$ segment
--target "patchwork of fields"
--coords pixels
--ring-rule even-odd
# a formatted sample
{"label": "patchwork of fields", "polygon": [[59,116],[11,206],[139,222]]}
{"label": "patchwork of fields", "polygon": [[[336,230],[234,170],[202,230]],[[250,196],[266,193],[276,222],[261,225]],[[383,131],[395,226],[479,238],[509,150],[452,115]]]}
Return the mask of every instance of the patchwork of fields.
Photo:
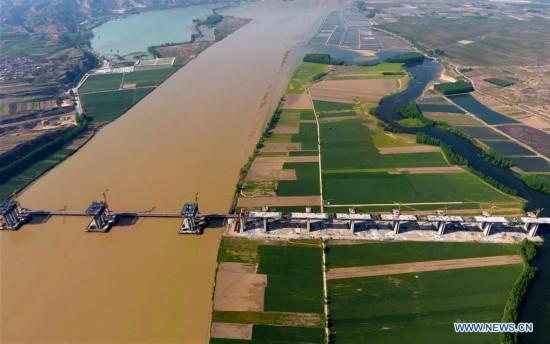
{"label": "patchwork of fields", "polygon": [[[507,265],[422,272],[328,280],[329,312],[332,321],[331,334],[337,343],[355,343],[360,342],[383,343],[417,342],[473,343],[499,342],[498,334],[458,334],[454,332],[453,323],[459,321],[484,322],[495,322],[500,321],[510,288],[521,271],[521,265],[517,263]],[[334,242],[329,244],[327,258],[330,270],[342,267],[353,267],[431,261],[450,259],[486,257],[506,255],[518,258],[518,245],[484,245],[465,243],[432,243],[412,242],[341,245]]]}
{"label": "patchwork of fields", "polygon": [[253,343],[262,343],[277,338],[277,343],[323,343],[325,339],[324,305],[321,248],[319,241],[308,240],[293,242],[280,242],[254,241],[243,239],[224,238],[219,251],[219,264],[214,299],[214,311],[212,320],[211,343],[234,343],[238,342]]}
{"label": "patchwork of fields", "polygon": [[[510,288],[521,271],[520,246],[514,245],[463,243],[399,242],[358,243],[351,241],[329,241],[325,249],[328,272],[328,322],[331,340],[340,343],[370,342],[374,343],[421,342],[498,342],[498,334],[456,334],[452,324],[457,321],[496,322],[500,321]],[[322,249],[319,240],[274,241],[224,237],[219,252],[210,343],[263,343],[268,341],[280,343],[325,343],[325,317],[323,307]],[[376,267],[383,272],[375,276],[331,279],[330,274],[345,268]],[[396,264],[410,265],[414,272],[396,273],[390,267]],[[439,262],[443,263],[428,271],[414,271],[414,267]],[[443,264],[453,260],[462,265],[456,267]]]}
{"label": "patchwork of fields", "polygon": [[79,89],[80,97],[85,114],[89,117],[97,124],[105,123],[116,119],[127,111],[163,82],[179,68],[176,67],[144,71],[140,71],[129,73],[106,74],[90,75],[84,83]]}
{"label": "patchwork of fields", "polygon": [[[285,197],[291,197],[292,210],[305,206],[320,206],[339,210],[356,205],[362,212],[395,207],[397,203],[423,203],[421,207],[415,208],[408,206],[409,210],[435,210],[452,205],[453,210],[483,208],[487,201],[508,210],[520,210],[521,200],[498,191],[467,171],[450,165],[437,147],[416,144],[414,136],[386,132],[377,125],[378,120],[367,113],[385,94],[397,91],[396,81],[400,83],[409,77],[398,63],[387,63],[364,67],[332,67],[311,63],[305,63],[297,68],[289,85],[287,98],[283,101],[278,120],[265,137],[243,185],[237,207],[253,205],[257,208],[267,205],[279,211],[290,210],[278,201]],[[422,103],[433,113],[440,111],[453,115],[471,132],[484,133],[489,140],[499,139],[499,134],[441,98],[432,97],[430,102]],[[367,100],[355,95],[358,86],[330,89],[330,99],[319,89],[332,82],[368,82],[368,89],[378,89],[379,94]],[[318,73],[327,73],[321,80],[317,80]],[[518,150],[518,147],[507,146],[507,150]],[[392,83],[393,89],[387,89],[388,82]],[[297,157],[308,157],[302,160],[290,159]],[[354,77],[351,81],[344,78]]]}

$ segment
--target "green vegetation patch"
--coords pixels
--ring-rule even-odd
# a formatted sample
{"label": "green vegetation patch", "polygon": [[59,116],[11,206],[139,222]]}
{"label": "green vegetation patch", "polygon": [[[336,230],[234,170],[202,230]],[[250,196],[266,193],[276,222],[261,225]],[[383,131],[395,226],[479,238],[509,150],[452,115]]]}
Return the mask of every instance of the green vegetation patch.
{"label": "green vegetation patch", "polygon": [[336,111],[353,110],[354,104],[352,103],[345,103],[333,102],[327,101],[313,100],[314,107],[317,112],[330,111]]}
{"label": "green vegetation patch", "polygon": [[300,110],[300,120],[315,120],[315,114],[313,110],[312,109],[308,109],[306,110]]}
{"label": "green vegetation patch", "polygon": [[325,339],[324,329],[316,328],[295,327],[281,326],[254,325],[252,332],[252,340],[220,339],[211,338],[210,343],[217,344],[267,343],[288,344],[298,343],[311,344],[317,344],[324,343]]}
{"label": "green vegetation patch", "polygon": [[232,262],[252,264],[257,264],[257,248],[263,241],[251,240],[244,238],[237,238],[223,237],[220,243],[220,246],[218,252],[218,262]]}
{"label": "green vegetation patch", "polygon": [[388,74],[366,75],[346,75],[336,76],[329,79],[331,80],[360,80],[381,79],[400,79],[405,74],[396,72],[396,74]]}
{"label": "green vegetation patch", "polygon": [[123,75],[121,72],[116,74],[90,75],[78,91],[81,94],[97,92],[119,90],[122,81]]}
{"label": "green vegetation patch", "polygon": [[289,152],[289,156],[318,156],[318,151],[314,150],[316,151],[309,150],[311,151],[291,151]]}
{"label": "green vegetation patch", "polygon": [[82,102],[86,115],[92,118],[94,122],[107,122],[115,119],[127,111],[149,93],[153,88],[145,88],[143,89],[137,89],[105,92],[85,94],[81,95]]}
{"label": "green vegetation patch", "polygon": [[280,312],[265,312],[243,311],[213,311],[213,322],[250,324],[267,325],[287,326],[304,327],[311,327],[324,328],[324,318],[322,314],[311,314],[306,316],[304,313]]}
{"label": "green vegetation patch", "polygon": [[287,89],[286,93],[296,94],[300,94],[304,92],[306,87],[310,82],[314,76],[318,75],[327,71],[329,65],[308,62],[304,62],[296,68],[292,76]]}
{"label": "green vegetation patch", "polygon": [[277,123],[277,125],[286,126],[292,126],[296,127],[299,125],[300,121],[300,112],[285,110],[281,113],[281,114]]}
{"label": "green vegetation patch", "polygon": [[384,343],[425,343],[429,342],[448,343],[476,343],[499,342],[497,333],[457,334],[454,330],[453,323],[457,321],[472,322],[501,322],[503,307],[513,283],[521,271],[521,265],[488,267],[437,271],[429,272],[336,280],[328,280],[328,289],[330,301],[330,310],[334,324],[332,330],[337,341],[341,343],[373,342]]}
{"label": "green vegetation patch", "polygon": [[324,118],[346,117],[352,116],[356,116],[357,113],[355,111],[351,110],[352,111],[336,111],[326,112],[322,112],[319,114],[319,118],[323,119]]}
{"label": "green vegetation patch", "polygon": [[282,180],[278,182],[277,195],[280,196],[314,196],[320,194],[319,167],[318,163],[313,162],[309,163],[285,163],[283,169],[294,169],[296,172],[297,180]]}
{"label": "green vegetation patch", "polygon": [[431,153],[395,154],[380,154],[372,139],[371,132],[367,127],[362,119],[325,123],[320,124],[323,171],[332,170],[386,168],[411,167],[432,167],[449,166],[441,154],[437,152]]}
{"label": "green vegetation patch", "polygon": [[359,67],[358,72],[397,72],[402,71],[402,63],[381,63],[379,64],[367,66],[363,66]]}
{"label": "green vegetation patch", "polygon": [[510,86],[516,84],[513,82],[505,79],[497,78],[487,78],[489,79],[484,79],[484,81],[488,82],[501,87],[505,87]]}
{"label": "green vegetation patch", "polygon": [[317,150],[318,146],[318,142],[317,125],[316,123],[300,123],[299,132],[300,133],[292,135],[291,142],[296,143],[301,143],[301,150]]}
{"label": "green vegetation patch", "polygon": [[329,173],[323,172],[323,189],[325,199],[330,199],[333,204],[352,204],[385,203],[401,202],[405,203],[426,202],[451,202],[473,200],[478,200],[486,202],[509,202],[515,200],[510,196],[500,193],[469,173],[400,174],[390,174],[382,172],[341,172]]}
{"label": "green vegetation patch", "polygon": [[125,74],[123,80],[125,84],[136,84],[136,87],[145,87],[158,86],[174,73],[179,68],[175,67],[170,68],[166,68],[146,71],[141,71]]}
{"label": "green vegetation patch", "polygon": [[474,91],[474,87],[473,86],[470,82],[462,81],[458,81],[454,82],[450,82],[437,84],[434,86],[435,90],[436,90],[445,95],[457,94],[470,92]]}
{"label": "green vegetation patch", "polygon": [[264,311],[300,312],[307,313],[323,313],[324,304],[322,270],[322,252],[320,247],[294,246],[267,246],[263,245],[258,247],[259,261],[258,274],[267,274],[268,283],[265,290]]}
{"label": "green vegetation patch", "polygon": [[518,255],[520,252],[520,246],[513,244],[490,244],[468,243],[442,242],[396,242],[392,243],[384,242],[374,242],[349,245],[329,245],[329,251],[327,258],[330,268],[334,268],[381,265],[427,261],[484,257],[506,255]]}
{"label": "green vegetation patch", "polygon": [[407,118],[397,121],[401,126],[408,127],[421,127],[425,126],[419,119],[415,118]]}

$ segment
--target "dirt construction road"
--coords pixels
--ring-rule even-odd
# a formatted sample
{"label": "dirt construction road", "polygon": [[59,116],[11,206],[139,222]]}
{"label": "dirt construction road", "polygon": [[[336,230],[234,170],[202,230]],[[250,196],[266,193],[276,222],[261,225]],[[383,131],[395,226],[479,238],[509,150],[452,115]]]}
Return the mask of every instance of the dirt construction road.
{"label": "dirt construction road", "polygon": [[510,255],[506,256],[499,256],[475,258],[443,260],[396,264],[342,268],[332,269],[328,271],[327,279],[337,279],[376,276],[398,274],[432,271],[455,269],[490,266],[516,264],[521,263],[521,256]]}

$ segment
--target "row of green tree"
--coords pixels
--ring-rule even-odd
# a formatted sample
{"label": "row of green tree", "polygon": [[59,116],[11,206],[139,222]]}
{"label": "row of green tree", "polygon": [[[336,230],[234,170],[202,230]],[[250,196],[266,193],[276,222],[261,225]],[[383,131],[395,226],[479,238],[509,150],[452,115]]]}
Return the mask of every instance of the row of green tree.
{"label": "row of green tree", "polygon": [[377,123],[377,126],[386,132],[396,133],[400,133],[403,132],[399,129],[387,124],[384,122],[379,120]]}
{"label": "row of green tree", "polygon": [[538,175],[528,174],[523,174],[522,179],[523,183],[532,189],[548,193],[550,193],[550,180]]}
{"label": "row of green tree", "polygon": [[304,55],[303,62],[307,62],[323,64],[338,65],[343,65],[345,61],[334,59],[332,58],[330,54],[312,53],[311,53]]}
{"label": "row of green tree", "polygon": [[424,55],[420,53],[416,52],[410,52],[408,53],[404,53],[396,55],[392,57],[387,58],[385,61],[391,63],[403,63],[408,65],[415,64],[421,64],[424,60]]}
{"label": "row of green tree", "polygon": [[514,196],[518,193],[516,189],[511,188],[491,177],[486,175],[470,166],[469,165],[469,170],[475,175],[489,184],[503,192]]}
{"label": "row of green tree", "polygon": [[457,94],[461,93],[465,93],[474,91],[474,88],[471,82],[466,81],[458,80],[460,81],[444,83],[436,84],[434,87],[436,90],[445,95]]}
{"label": "row of green tree", "polygon": [[33,164],[42,160],[54,153],[67,143],[79,135],[86,130],[88,123],[86,119],[79,117],[77,121],[77,126],[72,129],[61,136],[43,145],[22,157],[5,166],[0,168],[0,184],[6,183],[11,178],[15,176]]}
{"label": "row of green tree", "polygon": [[416,142],[420,144],[425,144],[434,146],[438,146],[441,148],[442,152],[446,158],[451,164],[464,166],[468,165],[468,160],[462,156],[458,154],[453,151],[451,146],[445,143],[440,140],[428,135],[421,132],[416,132]]}
{"label": "row of green tree", "polygon": [[216,13],[209,15],[204,19],[193,19],[193,22],[197,24],[198,25],[213,26],[219,23],[223,20],[223,16]]}
{"label": "row of green tree", "polygon": [[477,156],[488,162],[496,166],[504,168],[509,168],[513,166],[514,165],[511,160],[510,160],[500,153],[491,148],[490,147],[487,151],[483,151]]}
{"label": "row of green tree", "polygon": [[[509,294],[507,302],[505,306],[502,322],[507,323],[517,323],[519,319],[519,309],[524,298],[528,290],[529,285],[537,274],[537,269],[531,266],[530,262],[536,257],[537,251],[535,244],[525,238],[521,244],[520,250],[523,262],[523,268],[521,274],[515,282]],[[500,333],[501,338],[500,342],[506,344],[514,344],[518,343],[518,337],[517,333],[507,332]]]}

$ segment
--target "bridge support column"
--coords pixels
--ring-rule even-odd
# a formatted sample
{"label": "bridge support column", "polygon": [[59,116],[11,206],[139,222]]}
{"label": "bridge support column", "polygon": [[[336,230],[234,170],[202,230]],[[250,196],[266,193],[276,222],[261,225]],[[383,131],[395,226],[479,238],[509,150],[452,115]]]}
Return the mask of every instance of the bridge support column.
{"label": "bridge support column", "polygon": [[393,220],[392,222],[392,226],[395,233],[398,234],[399,234],[400,222],[399,220]]}
{"label": "bridge support column", "polygon": [[437,221],[437,224],[436,224],[438,231],[439,235],[443,235],[444,233],[444,232],[446,225],[445,221]]}
{"label": "bridge support column", "polygon": [[311,232],[310,231],[311,224],[309,219],[306,219],[306,223],[307,233]]}
{"label": "bridge support column", "polygon": [[489,222],[481,222],[480,224],[480,228],[481,228],[485,236],[489,236],[490,234],[491,228],[492,230],[493,223]]}
{"label": "bridge support column", "polygon": [[350,220],[349,222],[349,226],[352,234],[353,233],[354,233],[355,222],[354,220]]}
{"label": "bridge support column", "polygon": [[537,235],[538,227],[539,229],[539,224],[537,223],[533,223],[529,224],[525,224],[526,229],[531,237],[535,237]]}
{"label": "bridge support column", "polygon": [[267,233],[268,231],[268,220],[267,218],[263,218],[263,224],[264,232]]}

